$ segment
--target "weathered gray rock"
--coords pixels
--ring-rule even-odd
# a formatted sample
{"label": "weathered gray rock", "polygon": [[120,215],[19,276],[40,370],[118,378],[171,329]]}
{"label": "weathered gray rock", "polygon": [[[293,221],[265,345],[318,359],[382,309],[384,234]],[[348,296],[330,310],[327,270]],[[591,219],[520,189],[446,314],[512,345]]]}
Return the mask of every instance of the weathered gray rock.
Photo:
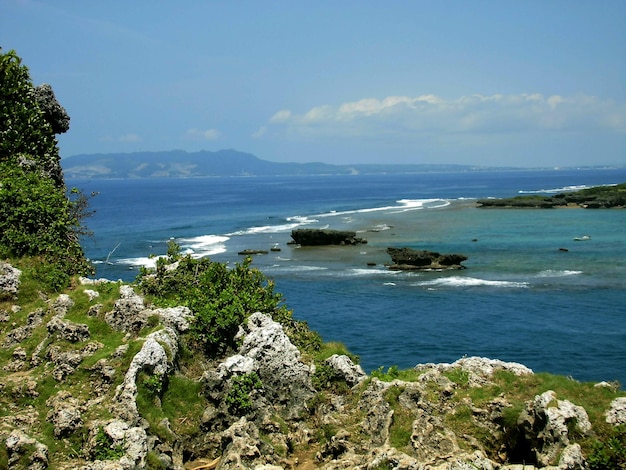
{"label": "weathered gray rock", "polygon": [[54,434],[56,438],[61,438],[69,435],[74,432],[83,425],[81,409],[79,402],[66,391],[60,391],[46,401],[46,405],[51,408],[46,417],[54,426]]}
{"label": "weathered gray rock", "polygon": [[8,470],[16,470],[20,469],[31,470],[44,470],[48,468],[48,447],[36,440],[30,437],[21,430],[15,429],[10,433],[5,442],[8,455]]}
{"label": "weathered gray rock", "polygon": [[46,120],[52,126],[52,131],[56,134],[61,134],[67,132],[69,129],[70,118],[66,111],[57,100],[51,86],[48,84],[43,84],[34,88],[34,97],[44,115]]}
{"label": "weathered gray rock", "polygon": [[323,229],[296,229],[292,231],[291,236],[294,241],[302,246],[342,245],[356,245],[366,243],[368,242],[362,238],[356,237],[356,232],[350,231],[342,231]]}
{"label": "weathered gray rock", "polygon": [[68,294],[60,294],[54,301],[51,306],[51,307],[54,312],[56,316],[63,317],[75,303],[73,301]]}
{"label": "weathered gray rock", "polygon": [[18,344],[22,341],[31,336],[36,327],[42,323],[45,313],[42,309],[38,309],[28,314],[26,325],[21,326],[9,331],[3,343],[3,347],[8,348],[12,347]]}
{"label": "weathered gray rock", "polygon": [[626,397],[620,397],[615,399],[611,402],[610,406],[606,413],[606,422],[615,425],[621,425],[626,424]]}
{"label": "weathered gray rock", "polygon": [[118,416],[131,423],[136,423],[139,418],[136,401],[137,391],[136,379],[139,371],[146,370],[163,379],[173,366],[174,361],[178,352],[178,334],[172,327],[164,327],[163,329],[152,333],[146,337],[144,344],[141,349],[134,357],[125,376],[123,383],[117,387],[115,397],[117,405]]}
{"label": "weathered gray rock", "polygon": [[193,315],[189,308],[182,306],[178,306],[179,307],[162,308],[151,310],[150,314],[159,316],[164,324],[173,328],[179,332],[183,332],[188,331]]}
{"label": "weathered gray rock", "polygon": [[258,430],[254,424],[249,422],[245,417],[241,417],[239,420],[222,433],[222,448],[225,449],[220,461],[220,468],[227,469],[241,469],[254,468],[253,462],[257,461],[262,455],[261,449],[263,444],[260,438]]}
{"label": "weathered gray rock", "polygon": [[346,355],[342,355],[334,354],[326,360],[326,363],[350,385],[353,386],[359,383],[367,378],[367,374],[363,370],[360,365],[356,364]]}
{"label": "weathered gray rock", "polygon": [[18,294],[20,281],[21,271],[8,263],[0,261],[0,301],[5,300],[11,300],[16,299]]}
{"label": "weathered gray rock", "polygon": [[88,297],[89,301],[91,301],[100,296],[99,292],[91,289],[85,289],[84,292]]}
{"label": "weathered gray rock", "polygon": [[570,443],[570,429],[574,429],[582,435],[587,435],[591,430],[591,425],[586,412],[583,408],[565,400],[558,400],[554,391],[549,390],[530,401],[518,419],[518,425],[524,433],[524,438],[529,444],[535,453],[536,461],[543,466],[551,465],[558,463],[561,453]]}
{"label": "weathered gray rock", "polygon": [[586,461],[582,453],[581,446],[577,443],[566,446],[562,452],[559,460],[558,467],[559,470],[587,470],[588,468]]}
{"label": "weathered gray rock", "polygon": [[85,324],[80,324],[68,320],[62,319],[55,315],[47,324],[47,330],[52,335],[58,335],[59,338],[73,343],[77,342],[86,341],[90,336],[89,327]]}
{"label": "weathered gray rock", "polygon": [[112,466],[97,466],[89,465],[81,467],[82,470],[106,470],[111,469],[130,470],[146,468],[146,458],[148,451],[148,439],[145,430],[141,427],[133,426],[122,420],[114,419],[106,422],[98,421],[94,421],[90,424],[89,439],[87,445],[87,451],[94,457],[99,445],[103,445],[98,440],[98,436],[103,434],[109,443],[108,448],[118,449],[123,453],[117,461],[108,462]]}
{"label": "weathered gray rock", "polygon": [[373,378],[368,387],[363,393],[359,402],[358,406],[361,411],[365,412],[365,417],[361,423],[361,427],[364,431],[370,437],[372,444],[379,446],[385,444],[389,435],[389,429],[392,422],[393,412],[383,394],[393,385]]}
{"label": "weathered gray rock", "polygon": [[[257,312],[250,316],[246,324],[241,327],[237,335],[238,339],[243,339],[242,344],[238,352],[240,356],[247,357],[253,360],[254,368],[269,395],[267,398],[277,404],[287,405],[287,409],[292,413],[296,413],[305,405],[305,401],[315,393],[311,383],[311,372],[308,366],[300,361],[300,351],[291,342],[280,324],[274,321],[267,315]],[[238,359],[238,363],[242,363],[242,359]]]}
{"label": "weathered gray rock", "polygon": [[435,252],[424,250],[416,250],[409,248],[397,248],[389,247],[386,252],[391,256],[393,264],[389,266],[389,269],[396,270],[438,270],[461,269],[465,268],[461,263],[469,258],[461,254],[442,254]]}
{"label": "weathered gray rock", "polygon": [[423,411],[418,413],[413,424],[412,433],[410,440],[419,461],[433,465],[442,463],[460,452],[456,435],[449,429],[445,427],[441,419]]}
{"label": "weathered gray rock", "polygon": [[120,287],[120,298],[115,302],[113,310],[105,314],[105,321],[113,328],[119,331],[134,332],[138,332],[147,324],[148,312],[145,307],[143,298],[135,293],[131,286],[124,285]]}

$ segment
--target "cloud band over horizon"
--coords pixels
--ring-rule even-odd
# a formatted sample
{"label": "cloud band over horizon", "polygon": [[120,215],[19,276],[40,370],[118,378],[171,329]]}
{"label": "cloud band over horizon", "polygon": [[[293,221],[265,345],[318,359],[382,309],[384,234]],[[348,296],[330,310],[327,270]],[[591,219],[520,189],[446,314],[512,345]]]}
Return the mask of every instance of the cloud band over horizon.
{"label": "cloud band over horizon", "polygon": [[316,106],[301,114],[285,109],[278,111],[253,135],[257,138],[269,134],[276,137],[287,136],[291,138],[352,137],[363,137],[379,135],[398,135],[420,133],[444,134],[471,133],[485,134],[548,131],[566,132],[586,129],[621,134],[626,134],[626,105],[582,94],[570,96],[533,94],[505,95],[501,94],[485,95],[476,94],[455,99],[447,99],[431,94],[414,97],[404,96],[389,96],[382,99],[368,98],[336,105]]}

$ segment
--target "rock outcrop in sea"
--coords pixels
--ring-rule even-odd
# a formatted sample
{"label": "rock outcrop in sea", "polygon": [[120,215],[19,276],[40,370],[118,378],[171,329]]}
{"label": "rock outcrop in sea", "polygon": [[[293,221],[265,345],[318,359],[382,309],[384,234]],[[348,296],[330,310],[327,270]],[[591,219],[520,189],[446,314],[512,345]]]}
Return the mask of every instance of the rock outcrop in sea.
{"label": "rock outcrop in sea", "polygon": [[356,232],[350,231],[344,231],[324,229],[293,229],[291,235],[294,242],[302,246],[344,245],[355,245],[367,243],[365,239],[356,236]]}
{"label": "rock outcrop in sea", "polygon": [[396,270],[439,270],[462,269],[466,268],[461,263],[469,258],[461,254],[443,254],[436,252],[425,250],[417,250],[405,247],[399,248],[389,247],[386,252],[391,256],[393,264],[389,265],[389,269]]}
{"label": "rock outcrop in sea", "polygon": [[[16,304],[16,269],[3,263],[0,284],[0,344],[0,464],[9,469],[166,469],[170,470],[201,469],[450,469],[518,470],[522,468],[579,469],[596,468],[592,444],[603,433],[616,433],[626,421],[626,396],[612,384],[580,384],[563,377],[568,387],[542,390],[542,378],[522,364],[477,357],[466,357],[452,363],[418,365],[412,370],[380,369],[368,375],[347,354],[334,354],[318,364],[295,345],[283,326],[261,311],[250,315],[237,333],[237,347],[216,360],[200,356],[185,361],[184,338],[194,317],[187,307],[155,308],[131,286],[104,280],[87,280],[67,293],[38,298],[27,310]],[[585,395],[593,395],[594,415],[579,403]]]}

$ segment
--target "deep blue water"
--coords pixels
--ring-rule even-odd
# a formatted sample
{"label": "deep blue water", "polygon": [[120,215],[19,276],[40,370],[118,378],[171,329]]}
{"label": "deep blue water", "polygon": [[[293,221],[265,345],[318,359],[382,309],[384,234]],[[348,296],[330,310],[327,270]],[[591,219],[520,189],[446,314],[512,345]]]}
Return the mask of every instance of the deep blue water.
{"label": "deep blue water", "polygon": [[[475,208],[475,198],[515,196],[521,192],[555,192],[567,188],[626,182],[626,169],[616,170],[582,170],[434,173],[403,175],[379,175],[67,181],[87,192],[100,192],[90,203],[96,214],[86,221],[96,236],[83,242],[88,256],[97,263],[98,276],[133,281],[140,265],[150,263],[149,256],[163,254],[170,237],[195,256],[210,256],[212,260],[235,263],[241,260],[238,250],[279,247],[282,251],[254,257],[254,264],[273,280],[296,318],[305,320],[327,340],[341,341],[360,357],[365,370],[394,365],[404,368],[427,362],[451,362],[463,356],[478,355],[523,363],[535,370],[568,375],[583,381],[617,380],[626,385],[626,210],[539,209],[517,210]],[[383,265],[391,260],[385,251],[388,246],[403,246],[469,255],[463,271],[414,273],[388,271]],[[293,227],[322,227],[356,230],[369,243],[356,247],[301,248],[287,244]],[[592,237],[587,241],[574,241],[583,234]]]}

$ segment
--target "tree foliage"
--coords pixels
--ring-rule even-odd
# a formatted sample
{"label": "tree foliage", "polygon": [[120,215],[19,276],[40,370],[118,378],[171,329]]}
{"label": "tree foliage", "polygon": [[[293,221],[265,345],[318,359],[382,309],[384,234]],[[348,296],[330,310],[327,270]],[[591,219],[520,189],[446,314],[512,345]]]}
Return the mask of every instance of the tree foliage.
{"label": "tree foliage", "polygon": [[190,256],[181,256],[178,245],[171,241],[168,251],[168,256],[157,260],[156,270],[143,270],[138,279],[139,285],[144,293],[152,296],[156,304],[164,306],[172,306],[183,305],[189,307],[194,315],[191,333],[196,342],[209,354],[218,354],[235,345],[235,336],[240,325],[245,322],[249,315],[257,311],[271,315],[275,320],[284,323],[291,323],[291,312],[281,303],[282,295],[274,292],[274,284],[258,270],[250,267],[251,259],[247,258],[241,263],[231,269],[224,263],[213,262],[209,258],[195,259]]}
{"label": "tree foliage", "polygon": [[137,279],[137,283],[144,294],[151,296],[154,303],[161,306],[187,306],[192,311],[194,316],[191,328],[191,336],[194,345],[211,356],[217,356],[236,346],[235,336],[241,326],[251,314],[258,311],[269,315],[276,321],[281,323],[292,342],[302,351],[313,354],[320,349],[322,342],[320,335],[309,329],[307,323],[292,318],[292,313],[283,302],[283,295],[274,291],[274,283],[259,270],[251,267],[252,258],[248,258],[231,269],[224,263],[213,262],[208,258],[195,259],[188,255],[182,256],[178,245],[172,241],[169,245],[167,256],[157,259],[155,269],[143,269]]}
{"label": "tree foliage", "polygon": [[78,191],[74,190],[68,195],[63,179],[55,131],[65,128],[51,125],[52,109],[64,111],[58,104],[42,110],[42,99],[55,99],[48,86],[43,94],[37,92],[31,81],[28,69],[14,51],[4,52],[0,49],[0,145],[0,257],[41,256],[49,266],[41,272],[50,287],[57,289],[64,287],[72,274],[84,274],[91,270],[79,242],[79,235],[87,232],[81,225],[81,219],[88,214],[85,208],[85,197]]}

